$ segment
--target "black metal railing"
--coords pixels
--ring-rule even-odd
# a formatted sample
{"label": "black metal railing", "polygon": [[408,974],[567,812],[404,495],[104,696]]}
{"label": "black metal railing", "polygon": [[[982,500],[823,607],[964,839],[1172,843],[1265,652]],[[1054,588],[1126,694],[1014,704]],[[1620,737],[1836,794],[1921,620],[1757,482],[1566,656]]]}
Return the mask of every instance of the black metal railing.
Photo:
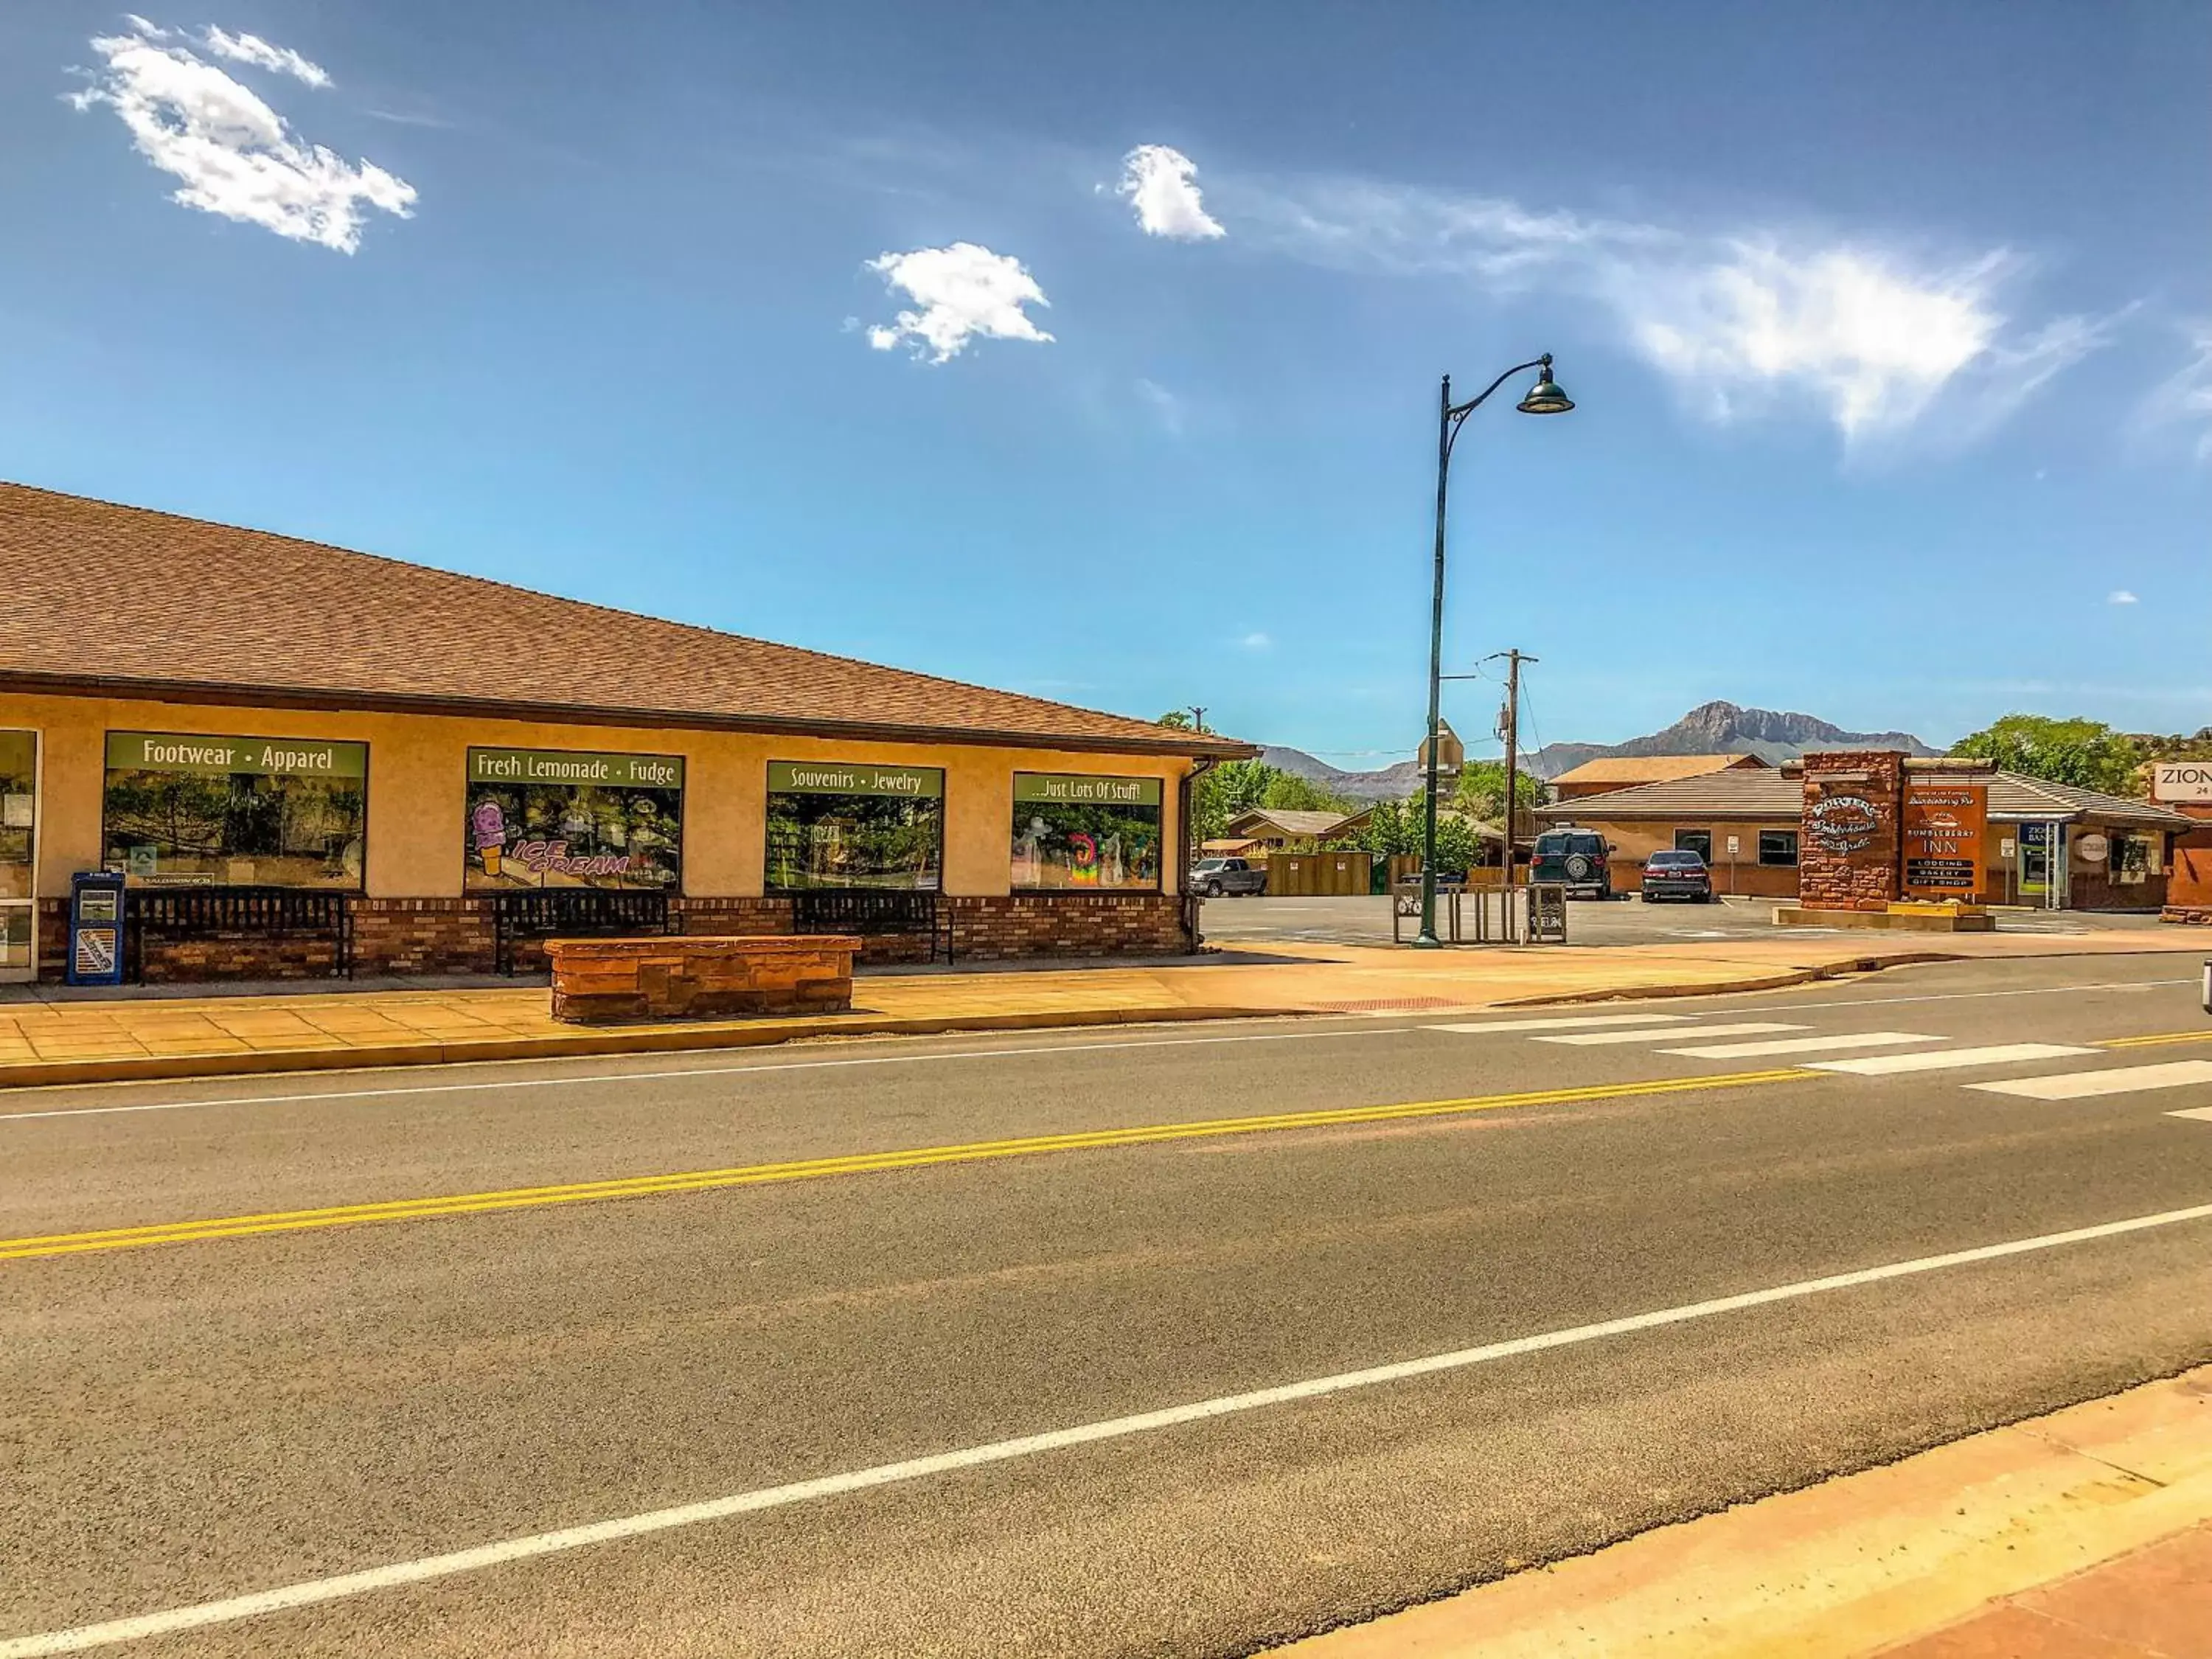
{"label": "black metal railing", "polygon": [[147,939],[185,940],[227,937],[324,938],[332,944],[332,975],[349,977],[352,970],[352,894],[342,891],[255,885],[210,885],[128,889],[125,903],[130,977],[143,981]]}
{"label": "black metal railing", "polygon": [[492,894],[496,971],[506,975],[516,972],[514,947],[518,941],[565,937],[599,937],[674,932],[678,919],[665,890],[636,890],[586,888],[559,888],[504,891]]}
{"label": "black metal railing", "polygon": [[862,937],[911,936],[927,939],[931,960],[952,958],[951,914],[937,892],[892,890],[851,889],[799,889],[793,894],[794,933],[855,935]]}

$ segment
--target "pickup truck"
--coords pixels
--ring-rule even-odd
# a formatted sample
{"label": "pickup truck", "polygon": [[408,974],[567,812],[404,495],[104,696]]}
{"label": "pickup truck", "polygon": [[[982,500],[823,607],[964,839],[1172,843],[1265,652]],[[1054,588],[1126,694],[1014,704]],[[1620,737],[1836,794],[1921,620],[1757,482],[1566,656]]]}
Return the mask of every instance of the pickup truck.
{"label": "pickup truck", "polygon": [[1267,875],[1265,867],[1256,867],[1241,857],[1209,857],[1200,860],[1191,869],[1190,891],[1203,897],[1262,895],[1267,890]]}

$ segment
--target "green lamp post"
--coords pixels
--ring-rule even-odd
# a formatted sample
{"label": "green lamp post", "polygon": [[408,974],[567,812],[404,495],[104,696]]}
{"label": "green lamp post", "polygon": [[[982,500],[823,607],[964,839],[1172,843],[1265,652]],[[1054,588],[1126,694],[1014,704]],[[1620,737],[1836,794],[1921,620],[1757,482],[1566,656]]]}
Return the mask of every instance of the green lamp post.
{"label": "green lamp post", "polygon": [[[1552,415],[1567,412],[1576,406],[1553,379],[1550,353],[1505,370],[1474,399],[1456,405],[1452,402],[1449,375],[1443,378],[1440,403],[1431,662],[1425,767],[1421,926],[1413,944],[1416,948],[1439,948],[1436,928],[1437,793],[1443,626],[1445,583],[1445,544],[1448,468],[1458,432],[1467,417],[1511,377],[1531,368],[1540,370],[1539,378],[1516,408],[1526,415]],[[1512,857],[1510,801],[1506,848],[1509,873]]]}

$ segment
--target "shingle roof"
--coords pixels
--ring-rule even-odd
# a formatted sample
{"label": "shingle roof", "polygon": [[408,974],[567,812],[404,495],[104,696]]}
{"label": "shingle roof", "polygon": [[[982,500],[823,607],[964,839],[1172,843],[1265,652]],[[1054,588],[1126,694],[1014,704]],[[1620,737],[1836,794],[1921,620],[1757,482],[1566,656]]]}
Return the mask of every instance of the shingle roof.
{"label": "shingle roof", "polygon": [[0,482],[0,686],[199,700],[471,712],[603,723],[656,724],[1164,754],[1246,756],[1257,749],[1232,740],[611,609],[287,537]]}
{"label": "shingle roof", "polygon": [[1705,754],[1698,755],[1632,757],[1624,756],[1598,757],[1565,771],[1550,781],[1555,785],[1605,783],[1627,785],[1687,778],[1732,768],[1751,770],[1767,769],[1767,763],[1755,756],[1746,754]]}
{"label": "shingle roof", "polygon": [[[1793,820],[1802,811],[1802,781],[1771,770],[1744,769],[1713,773],[1580,798],[1539,809],[1537,816],[1548,820],[1663,818]],[[2194,827],[2196,821],[2157,805],[2005,772],[1988,775],[1990,818],[2005,822],[2092,820],[2146,828],[2180,830]]]}
{"label": "shingle roof", "polygon": [[1258,825],[1271,825],[1294,836],[1324,837],[1336,832],[1341,826],[1365,815],[1368,809],[1349,815],[1330,811],[1259,809],[1253,809],[1230,820],[1225,828],[1233,834],[1250,834]]}

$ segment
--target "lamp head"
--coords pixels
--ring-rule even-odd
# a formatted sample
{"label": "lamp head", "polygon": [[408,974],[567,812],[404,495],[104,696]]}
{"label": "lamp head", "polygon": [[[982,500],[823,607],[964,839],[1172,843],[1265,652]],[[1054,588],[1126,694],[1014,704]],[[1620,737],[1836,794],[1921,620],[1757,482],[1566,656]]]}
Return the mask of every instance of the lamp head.
{"label": "lamp head", "polygon": [[1531,415],[1551,415],[1571,411],[1576,406],[1553,377],[1551,356],[1547,353],[1541,357],[1540,378],[1516,407],[1520,412]]}

